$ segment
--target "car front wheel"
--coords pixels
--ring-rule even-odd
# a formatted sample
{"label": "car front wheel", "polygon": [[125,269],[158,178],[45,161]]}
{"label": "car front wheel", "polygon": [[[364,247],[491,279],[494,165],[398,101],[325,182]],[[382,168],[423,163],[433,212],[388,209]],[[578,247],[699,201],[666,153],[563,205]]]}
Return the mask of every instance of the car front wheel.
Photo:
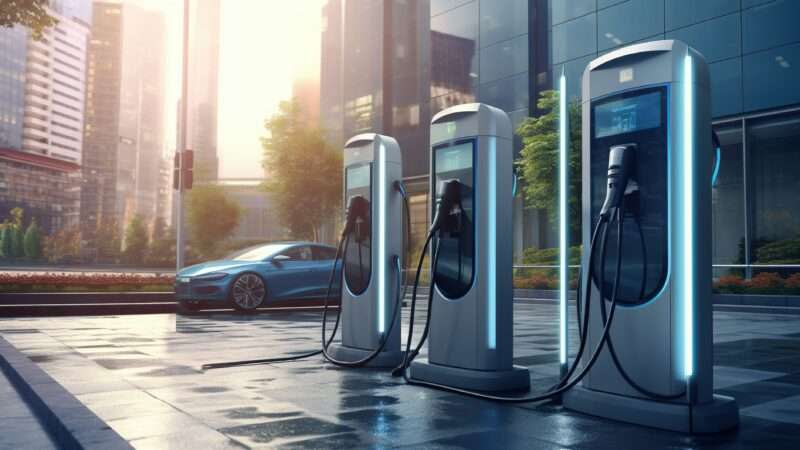
{"label": "car front wheel", "polygon": [[252,273],[244,273],[235,278],[231,287],[230,299],[234,308],[240,311],[252,311],[262,305],[266,298],[266,287],[262,278],[256,274]]}

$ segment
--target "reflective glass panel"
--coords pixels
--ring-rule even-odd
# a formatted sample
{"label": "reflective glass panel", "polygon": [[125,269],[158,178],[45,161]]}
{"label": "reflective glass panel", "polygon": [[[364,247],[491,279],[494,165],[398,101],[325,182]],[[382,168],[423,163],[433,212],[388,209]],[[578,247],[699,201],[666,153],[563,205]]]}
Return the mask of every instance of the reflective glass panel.
{"label": "reflective glass panel", "polygon": [[754,263],[769,264],[800,263],[800,194],[800,119],[800,114],[795,113],[748,121],[747,126],[748,176],[753,221],[751,250],[751,258]]}
{"label": "reflective glass panel", "polygon": [[348,289],[355,295],[360,295],[367,289],[371,276],[371,163],[362,163],[346,167],[345,204],[349,207],[354,197],[362,197],[367,201],[366,217],[361,217],[356,220],[353,232],[349,236],[344,261],[344,276]]}
{"label": "reflective glass panel", "polygon": [[473,168],[474,148],[474,140],[447,144],[434,148],[434,192],[436,192],[436,200],[433,204],[433,215],[437,212],[446,183],[455,180],[459,181],[460,197],[458,206],[445,217],[436,243],[438,254],[435,275],[436,284],[442,294],[451,299],[460,298],[468,292],[472,284],[474,276],[474,172]]}
{"label": "reflective glass panel", "polygon": [[720,143],[719,166],[716,178],[712,187],[712,256],[714,264],[745,264],[744,251],[744,226],[745,220],[744,207],[742,134],[741,123],[737,121],[733,124],[726,124],[715,127]]}

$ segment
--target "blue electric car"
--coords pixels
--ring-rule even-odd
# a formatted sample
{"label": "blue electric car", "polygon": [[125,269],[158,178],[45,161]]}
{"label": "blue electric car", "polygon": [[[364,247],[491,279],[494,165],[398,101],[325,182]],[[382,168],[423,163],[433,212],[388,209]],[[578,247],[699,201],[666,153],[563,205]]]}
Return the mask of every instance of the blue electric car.
{"label": "blue electric car", "polygon": [[[205,306],[212,307],[228,304],[241,311],[251,311],[271,301],[306,299],[318,299],[324,297],[335,258],[336,248],[314,242],[281,242],[255,246],[236,252],[223,259],[190,266],[183,269],[176,275],[175,286],[176,297],[183,310],[198,310]],[[339,262],[333,288],[337,288],[341,266]]]}

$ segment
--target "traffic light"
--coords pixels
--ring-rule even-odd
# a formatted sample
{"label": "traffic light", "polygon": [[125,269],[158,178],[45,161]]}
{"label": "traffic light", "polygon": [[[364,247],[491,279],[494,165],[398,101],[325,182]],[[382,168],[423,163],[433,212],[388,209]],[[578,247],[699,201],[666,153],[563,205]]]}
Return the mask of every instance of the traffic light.
{"label": "traffic light", "polygon": [[180,152],[176,152],[174,156],[173,180],[173,190],[180,190]]}
{"label": "traffic light", "polygon": [[183,190],[191,190],[193,183],[193,159],[193,150],[185,150],[180,154],[182,155],[181,168],[181,178],[182,186]]}
{"label": "traffic light", "polygon": [[178,190],[188,190],[192,188],[193,182],[193,150],[185,150],[182,152],[176,152],[174,158],[173,181],[173,189]]}

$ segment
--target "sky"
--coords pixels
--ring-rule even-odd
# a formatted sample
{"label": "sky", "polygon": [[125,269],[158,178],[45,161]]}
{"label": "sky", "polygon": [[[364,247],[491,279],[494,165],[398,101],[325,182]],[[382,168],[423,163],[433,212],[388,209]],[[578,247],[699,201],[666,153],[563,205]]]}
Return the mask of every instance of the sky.
{"label": "sky", "polygon": [[[324,0],[220,0],[221,8],[218,132],[218,152],[221,178],[240,178],[263,177],[260,137],[264,134],[264,120],[276,112],[279,102],[291,98],[292,79],[297,78],[319,78],[321,11]],[[183,0],[125,0],[164,13],[168,26],[167,68],[168,86],[166,105],[166,153],[174,152],[176,114],[175,108],[180,94],[181,78],[182,12]],[[201,4],[204,0],[189,0]]]}

